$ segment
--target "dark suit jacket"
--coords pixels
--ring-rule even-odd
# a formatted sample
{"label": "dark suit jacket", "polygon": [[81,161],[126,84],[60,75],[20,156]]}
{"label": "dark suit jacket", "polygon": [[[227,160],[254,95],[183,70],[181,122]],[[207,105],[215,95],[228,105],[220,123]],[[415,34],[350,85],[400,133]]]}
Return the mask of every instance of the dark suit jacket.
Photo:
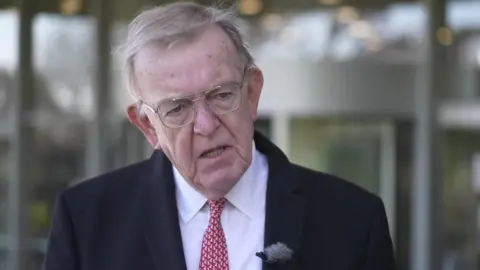
{"label": "dark suit jacket", "polygon": [[[44,270],[179,270],[186,269],[178,220],[171,162],[158,150],[148,160],[90,179],[64,191],[58,198],[54,213],[47,253],[44,265]],[[383,203],[379,198],[341,179],[291,164],[281,150],[257,132],[254,139],[258,150],[267,156],[269,167],[266,208],[265,246],[281,241],[294,251],[294,257],[285,265],[264,265],[264,269],[376,270],[394,270],[393,250]]]}

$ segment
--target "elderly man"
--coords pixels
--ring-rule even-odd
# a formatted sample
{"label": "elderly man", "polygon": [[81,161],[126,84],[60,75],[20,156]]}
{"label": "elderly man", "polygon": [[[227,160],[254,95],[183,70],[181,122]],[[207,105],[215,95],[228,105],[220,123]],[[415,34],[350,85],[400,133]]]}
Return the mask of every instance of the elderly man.
{"label": "elderly man", "polygon": [[263,82],[262,72],[255,65],[234,23],[235,18],[231,12],[184,2],[157,7],[139,14],[130,25],[125,50],[129,87],[137,102],[127,108],[128,117],[156,150],[149,159],[85,181],[63,192],[57,201],[44,268],[48,270],[173,270],[190,269],[211,270],[308,269],[343,270],[388,270],[394,268],[393,250],[383,203],[378,197],[340,179],[292,164],[278,148],[253,129]]}

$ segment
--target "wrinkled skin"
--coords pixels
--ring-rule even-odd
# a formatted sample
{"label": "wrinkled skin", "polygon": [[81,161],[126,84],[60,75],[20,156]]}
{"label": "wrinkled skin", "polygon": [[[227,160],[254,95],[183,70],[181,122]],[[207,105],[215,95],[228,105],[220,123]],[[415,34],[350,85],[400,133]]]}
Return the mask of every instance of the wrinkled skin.
{"label": "wrinkled skin", "polygon": [[[238,109],[230,113],[222,115],[214,115],[202,99],[195,102],[195,118],[191,124],[178,128],[168,128],[163,125],[158,115],[150,110],[143,117],[137,110],[137,106],[131,105],[127,110],[129,120],[140,129],[152,146],[163,151],[190,185],[209,199],[217,199],[225,196],[237,182],[252,162],[253,123],[257,116],[258,105],[263,83],[263,75],[259,69],[251,68],[243,75],[245,66],[239,59],[234,45],[225,33],[219,27],[211,27],[190,42],[178,45],[167,50],[155,44],[151,44],[140,51],[135,60],[135,80],[141,99],[154,107],[165,98],[193,95],[201,96],[204,91],[221,84],[232,82],[241,83],[243,77],[242,102]],[[229,145],[219,158],[211,159],[200,156],[204,151],[220,145]]]}

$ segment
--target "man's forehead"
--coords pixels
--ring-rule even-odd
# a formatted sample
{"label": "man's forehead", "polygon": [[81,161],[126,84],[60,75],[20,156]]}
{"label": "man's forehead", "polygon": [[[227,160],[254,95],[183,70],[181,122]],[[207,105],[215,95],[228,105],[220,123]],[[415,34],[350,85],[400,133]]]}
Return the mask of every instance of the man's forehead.
{"label": "man's forehead", "polygon": [[221,46],[213,47],[215,45],[202,48],[192,49],[187,46],[182,48],[166,49],[150,47],[143,50],[139,53],[135,63],[135,70],[138,75],[151,75],[160,76],[168,78],[174,78],[190,72],[200,68],[206,68],[215,67],[229,62],[229,56],[227,50],[223,49]]}
{"label": "man's forehead", "polygon": [[200,34],[193,40],[188,40],[178,44],[170,48],[166,48],[154,42],[152,42],[139,51],[135,60],[137,67],[153,67],[167,71],[177,68],[184,68],[184,66],[190,66],[192,62],[205,62],[205,64],[213,64],[225,61],[230,62],[236,60],[237,57],[235,47],[227,35],[222,30],[217,27],[211,27]]}
{"label": "man's forehead", "polygon": [[233,45],[226,35],[220,31],[207,31],[201,35],[198,39],[191,43],[180,44],[172,48],[168,49],[163,48],[153,43],[145,48],[139,53],[135,63],[136,64],[135,71],[138,82],[143,91],[151,92],[154,88],[156,93],[147,93],[155,96],[170,97],[192,94],[185,90],[190,84],[192,92],[196,87],[203,88],[213,87],[216,84],[222,83],[226,80],[231,79],[232,71],[237,68],[238,59]]}

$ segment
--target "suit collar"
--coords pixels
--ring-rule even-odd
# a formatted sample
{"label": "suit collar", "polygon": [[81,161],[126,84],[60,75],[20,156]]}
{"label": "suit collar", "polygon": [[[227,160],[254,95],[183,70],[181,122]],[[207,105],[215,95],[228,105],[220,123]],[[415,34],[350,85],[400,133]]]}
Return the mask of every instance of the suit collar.
{"label": "suit collar", "polygon": [[[278,242],[281,242],[294,251],[294,256],[289,265],[294,263],[302,235],[302,231],[306,199],[303,195],[301,183],[295,174],[292,165],[280,149],[259,133],[255,132],[255,140],[258,147],[259,151],[266,155],[269,163],[269,170],[266,205],[265,234],[264,245],[268,246]],[[264,265],[264,269],[283,269],[282,266],[270,265]]]}
{"label": "suit collar", "polygon": [[[173,176],[172,165],[161,151],[155,151],[150,160],[152,172],[145,186],[145,193],[142,212],[145,219],[145,235],[148,246],[157,269],[185,270],[186,268],[179,223],[178,209],[175,197],[175,184]],[[292,165],[282,151],[261,134],[255,131],[254,140],[258,151],[265,155],[268,162],[268,177],[265,212],[265,237],[264,242],[265,246],[280,242],[286,245],[295,252],[298,250],[302,234],[305,204],[305,199],[302,194],[301,183],[294,173]],[[268,265],[264,265],[264,269],[270,269]]]}
{"label": "suit collar", "polygon": [[146,183],[144,193],[144,198],[142,208],[144,220],[145,240],[157,270],[165,269],[178,270],[186,270],[186,267],[182,243],[177,207],[175,197],[175,188],[171,163],[161,151],[155,151],[150,159],[151,169],[151,173]]}

